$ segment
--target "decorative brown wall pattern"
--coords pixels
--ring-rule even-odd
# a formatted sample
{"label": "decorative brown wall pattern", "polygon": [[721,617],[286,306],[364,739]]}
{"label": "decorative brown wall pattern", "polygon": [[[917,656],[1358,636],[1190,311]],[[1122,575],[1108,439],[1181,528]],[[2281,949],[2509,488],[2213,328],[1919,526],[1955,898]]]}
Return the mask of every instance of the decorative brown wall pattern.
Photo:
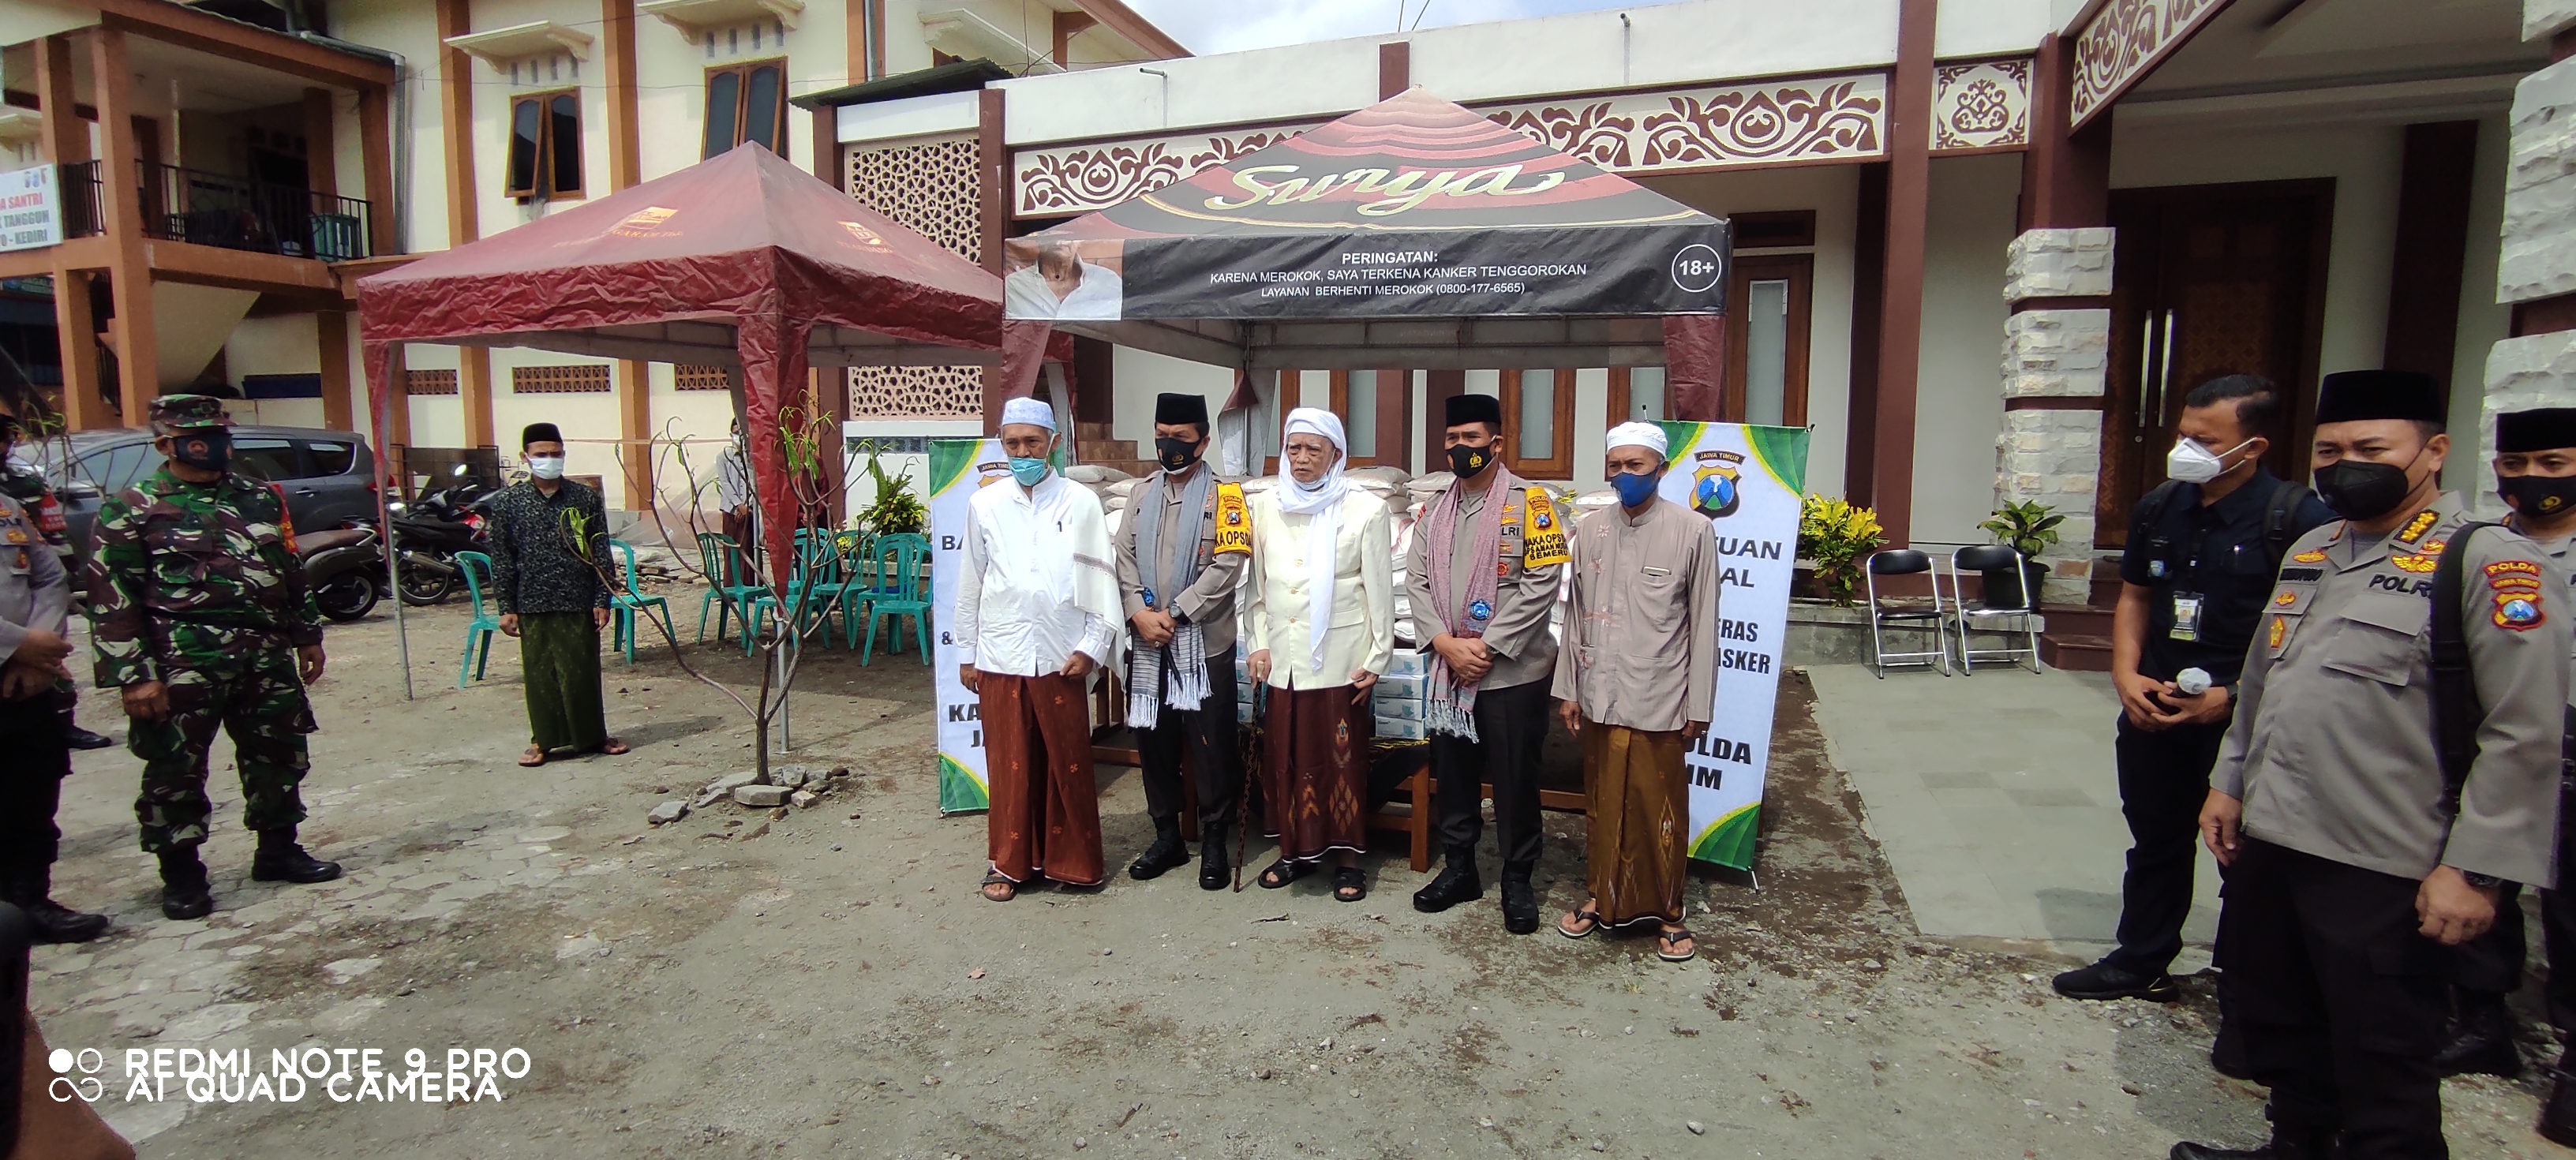
{"label": "decorative brown wall pattern", "polygon": [[2078,126],[2122,95],[2130,84],[2152,68],[2170,50],[2227,5],[2228,0],[2109,0],[2077,36],[2070,102],[2071,120]]}
{"label": "decorative brown wall pattern", "polygon": [[[1884,156],[1887,119],[1886,77],[1876,72],[1597,97],[1476,106],[1494,120],[1611,169],[1632,172],[1863,160]],[[1304,132],[1316,123],[1173,134],[1161,137],[1019,150],[1013,155],[1013,213],[1021,217],[1066,215],[1100,209]]]}
{"label": "decorative brown wall pattern", "polygon": [[2029,139],[2030,85],[2033,63],[2029,57],[1942,65],[1936,66],[1931,149],[1935,152],[2027,147]]}
{"label": "decorative brown wall pattern", "polygon": [[[957,139],[845,151],[846,189],[854,198],[969,260],[980,263],[983,259],[975,140],[970,136]],[[848,367],[848,416],[854,418],[952,418],[981,416],[982,367]]]}

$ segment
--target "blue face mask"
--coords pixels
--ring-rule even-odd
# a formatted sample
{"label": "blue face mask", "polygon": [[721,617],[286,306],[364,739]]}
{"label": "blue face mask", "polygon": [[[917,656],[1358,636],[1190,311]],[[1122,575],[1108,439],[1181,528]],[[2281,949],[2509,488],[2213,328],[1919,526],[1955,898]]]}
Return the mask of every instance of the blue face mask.
{"label": "blue face mask", "polygon": [[1656,496],[1660,477],[1653,474],[1620,473],[1610,476],[1610,482],[1616,491],[1623,506],[1633,508],[1643,505]]}
{"label": "blue face mask", "polygon": [[1008,459],[1011,472],[1016,481],[1025,487],[1033,487],[1044,479],[1049,469],[1049,461],[1044,458],[1018,457],[1014,456]]}

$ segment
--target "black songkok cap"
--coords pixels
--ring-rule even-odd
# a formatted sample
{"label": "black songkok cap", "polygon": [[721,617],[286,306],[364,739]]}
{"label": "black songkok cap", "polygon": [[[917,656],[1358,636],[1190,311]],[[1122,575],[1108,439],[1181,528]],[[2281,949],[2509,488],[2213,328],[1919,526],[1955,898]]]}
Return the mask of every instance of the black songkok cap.
{"label": "black songkok cap", "polygon": [[2497,419],[2496,450],[2500,453],[2524,453],[2555,449],[2576,448],[2576,408],[2543,408],[2500,414]]}
{"label": "black songkok cap", "polygon": [[2322,380],[2314,420],[2315,424],[2386,419],[2421,421],[2440,425],[2447,424],[2438,384],[2431,376],[2416,372],[2380,370],[2359,370],[2327,374]]}
{"label": "black songkok cap", "polygon": [[1491,424],[1499,429],[1504,421],[1501,406],[1498,397],[1483,394],[1464,393],[1448,397],[1445,404],[1444,427],[1480,422]]}
{"label": "black songkok cap", "polygon": [[1205,430],[1209,423],[1205,396],[1194,393],[1160,393],[1157,398],[1153,422],[1157,424],[1195,424]]}
{"label": "black songkok cap", "polygon": [[527,425],[523,430],[522,447],[538,442],[550,442],[561,443],[563,440],[557,425],[549,422],[538,422]]}

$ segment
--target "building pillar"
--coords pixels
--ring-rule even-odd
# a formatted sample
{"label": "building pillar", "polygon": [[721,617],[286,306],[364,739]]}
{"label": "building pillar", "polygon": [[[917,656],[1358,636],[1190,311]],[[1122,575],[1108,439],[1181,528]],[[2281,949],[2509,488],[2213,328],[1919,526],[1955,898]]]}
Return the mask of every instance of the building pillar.
{"label": "building pillar", "polygon": [[[2481,464],[2493,459],[2495,419],[2499,413],[2542,407],[2576,407],[2576,221],[2565,208],[2576,195],[2576,113],[2576,9],[2570,0],[2525,0],[2525,40],[2551,42],[2553,63],[2519,81],[2511,113],[2510,151],[2498,275],[2498,301],[2511,307],[2511,336],[2493,345],[2485,367],[2485,399],[2478,437]],[[2480,490],[2487,510],[2501,510],[2492,482],[2482,471]]]}
{"label": "building pillar", "polygon": [[2049,602],[2080,604],[2089,602],[2101,465],[2101,433],[2110,341],[2114,232],[2107,226],[2109,118],[2100,118],[2080,134],[2068,133],[2072,46],[2053,35],[2043,41],[2035,68],[2031,148],[2024,161],[2020,233],[2008,248],[2005,296],[2011,308],[2004,335],[2001,375],[2004,413],[1997,444],[1996,505],[2039,501],[2063,516],[2059,543],[2040,557],[2050,570],[2041,595]]}
{"label": "building pillar", "polygon": [[354,431],[354,399],[350,334],[352,313],[344,311],[322,311],[315,314],[318,360],[323,412],[322,426],[335,431]]}
{"label": "building pillar", "polygon": [[[62,409],[67,430],[86,430],[116,426],[115,417],[100,392],[96,323],[91,303],[91,279],[89,271],[58,265],[51,272],[63,380]],[[70,37],[56,34],[35,43],[34,52],[46,160],[56,165],[77,164],[91,159],[89,126],[76,112],[72,43]]]}
{"label": "building pillar", "polygon": [[[472,57],[460,49],[444,45],[446,39],[472,32],[469,0],[436,0],[436,32],[442,43],[439,52],[440,91],[450,248],[479,239],[478,194],[474,151]],[[465,347],[460,350],[458,397],[467,447],[495,446],[490,353],[486,347]]]}
{"label": "building pillar", "polygon": [[111,24],[91,29],[92,71],[103,152],[100,187],[104,230],[112,248],[111,287],[114,316],[110,329],[117,355],[121,422],[128,426],[145,426],[150,401],[159,395],[157,349],[148,251],[142,229],[142,191],[138,186],[142,160],[132,125],[136,108],[125,31]]}
{"label": "building pillar", "polygon": [[1917,383],[1921,350],[1923,288],[1928,234],[1930,137],[1936,0],[1899,0],[1898,60],[1890,78],[1885,246],[1879,323],[1878,366],[1874,393],[1869,505],[1874,509],[1891,545],[1910,544]]}

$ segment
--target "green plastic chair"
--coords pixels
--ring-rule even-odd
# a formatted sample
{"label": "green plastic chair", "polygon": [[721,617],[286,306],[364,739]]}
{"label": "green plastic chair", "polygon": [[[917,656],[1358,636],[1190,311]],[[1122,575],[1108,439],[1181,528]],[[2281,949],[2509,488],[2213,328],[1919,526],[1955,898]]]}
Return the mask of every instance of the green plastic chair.
{"label": "green plastic chair", "polygon": [[731,614],[749,625],[752,599],[767,591],[766,586],[743,583],[742,548],[737,542],[720,533],[702,532],[696,536],[701,558],[701,572],[708,579],[709,587],[702,596],[701,617],[696,639],[702,643],[706,638],[706,619],[710,610],[716,614],[717,640],[723,641],[727,615]]}
{"label": "green plastic chair", "polygon": [[623,574],[623,590],[611,592],[615,645],[622,647],[626,663],[630,665],[634,663],[639,625],[638,615],[655,616],[659,624],[675,638],[676,630],[671,621],[667,598],[661,596],[642,594],[638,585],[635,545],[621,540],[611,539],[608,544],[621,559]]}
{"label": "green plastic chair", "polygon": [[[877,593],[869,597],[864,615],[867,628],[861,664],[870,664],[880,616],[912,616],[922,665],[930,664],[930,609],[919,567],[930,555],[930,541],[923,535],[908,533],[890,533],[878,537],[868,552],[878,582]],[[899,652],[901,637],[899,627],[889,633],[890,652]]]}
{"label": "green plastic chair", "polygon": [[[814,616],[827,616],[831,606],[837,602],[843,582],[841,563],[833,534],[810,529],[800,529],[794,536],[795,565],[786,591],[787,607],[793,610],[792,632],[800,637]],[[779,614],[780,605],[776,593],[764,587],[750,603],[745,650],[747,657],[753,650],[753,642],[770,616]]]}
{"label": "green plastic chair", "polygon": [[471,551],[459,551],[454,557],[467,585],[473,608],[472,619],[465,631],[465,646],[457,687],[467,688],[469,674],[474,681],[482,681],[488,661],[491,637],[499,627],[499,619],[486,610],[484,588],[492,576],[493,566],[488,554]]}

